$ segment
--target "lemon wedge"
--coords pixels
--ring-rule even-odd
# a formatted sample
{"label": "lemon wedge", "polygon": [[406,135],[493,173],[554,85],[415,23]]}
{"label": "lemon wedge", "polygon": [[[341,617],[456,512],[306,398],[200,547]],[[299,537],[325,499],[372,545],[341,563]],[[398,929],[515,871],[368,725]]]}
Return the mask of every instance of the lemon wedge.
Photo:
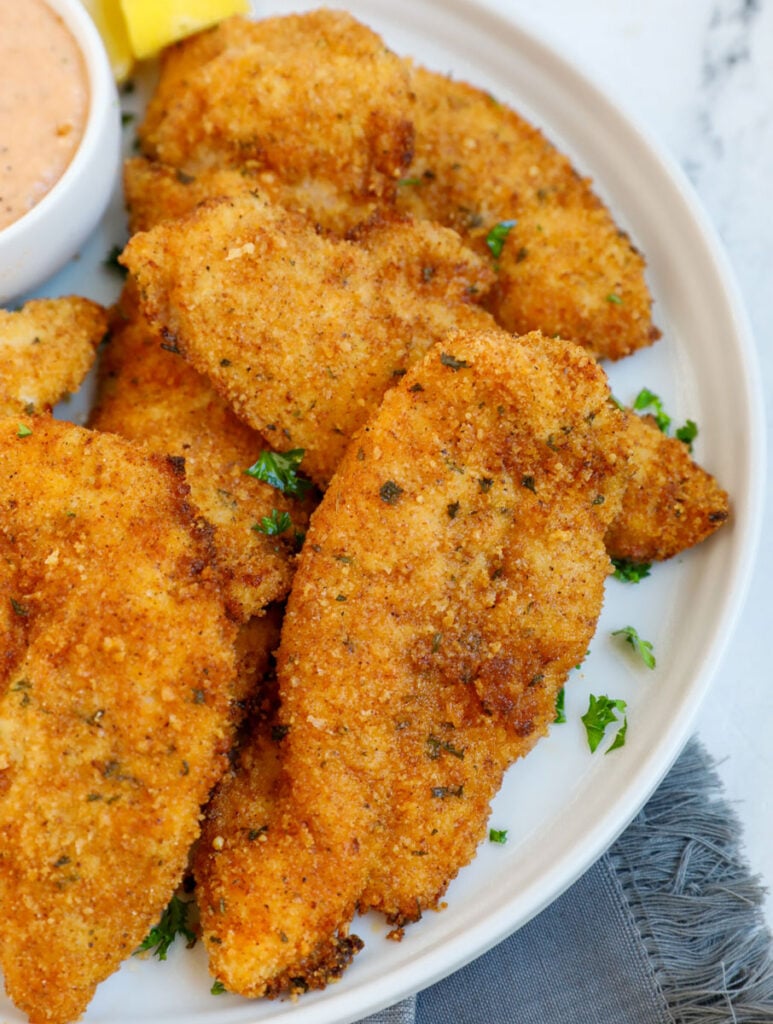
{"label": "lemon wedge", "polygon": [[84,5],[91,16],[103,40],[116,82],[125,81],[132,71],[135,61],[119,0],[84,0]]}
{"label": "lemon wedge", "polygon": [[155,56],[166,46],[235,14],[248,12],[250,5],[247,0],[131,0],[83,0],[104,41],[116,79],[121,82],[128,77],[136,61]]}
{"label": "lemon wedge", "polygon": [[137,59],[142,59],[155,55],[166,46],[235,14],[244,13],[249,9],[249,0],[168,0],[164,3],[154,0],[120,0],[132,51]]}

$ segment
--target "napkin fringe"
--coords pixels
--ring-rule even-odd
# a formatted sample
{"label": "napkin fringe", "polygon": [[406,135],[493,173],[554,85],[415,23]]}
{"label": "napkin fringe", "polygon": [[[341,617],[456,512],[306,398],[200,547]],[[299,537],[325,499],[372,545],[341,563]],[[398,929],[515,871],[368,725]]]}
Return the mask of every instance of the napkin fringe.
{"label": "napkin fringe", "polygon": [[773,1020],[773,948],[762,910],[765,891],[749,871],[740,848],[741,825],[721,793],[721,783],[712,759],[694,739],[635,821],[608,852],[654,970],[656,979],[676,1024],[759,1024]]}

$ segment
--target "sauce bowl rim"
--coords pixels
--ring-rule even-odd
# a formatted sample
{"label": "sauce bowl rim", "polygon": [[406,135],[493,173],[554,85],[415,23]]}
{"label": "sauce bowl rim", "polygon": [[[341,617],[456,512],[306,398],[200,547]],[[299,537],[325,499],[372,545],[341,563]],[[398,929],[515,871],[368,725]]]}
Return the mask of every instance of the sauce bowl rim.
{"label": "sauce bowl rim", "polygon": [[[61,175],[48,191],[27,211],[0,231],[0,248],[9,245],[47,215],[48,211],[57,203],[67,199],[66,194],[94,159],[99,159],[98,148],[104,144],[104,124],[113,117],[118,121],[119,115],[118,92],[104,44],[94,23],[80,0],[42,0],[62,21],[73,37],[82,57],[88,93],[88,110],[84,126],[75,152]],[[113,173],[117,173],[117,161]]]}

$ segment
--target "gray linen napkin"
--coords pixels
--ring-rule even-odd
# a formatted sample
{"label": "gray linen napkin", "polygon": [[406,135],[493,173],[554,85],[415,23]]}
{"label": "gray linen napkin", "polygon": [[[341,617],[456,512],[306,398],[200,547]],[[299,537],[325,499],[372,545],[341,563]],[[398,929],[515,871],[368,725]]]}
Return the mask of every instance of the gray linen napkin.
{"label": "gray linen napkin", "polygon": [[648,803],[625,832],[582,878],[542,913],[502,943],[456,973],[415,996],[367,1018],[362,1024],[762,1024],[773,1021],[773,943],[760,907],[764,894],[742,859],[738,820],[721,795],[721,785],[710,758],[697,740],[692,740]]}

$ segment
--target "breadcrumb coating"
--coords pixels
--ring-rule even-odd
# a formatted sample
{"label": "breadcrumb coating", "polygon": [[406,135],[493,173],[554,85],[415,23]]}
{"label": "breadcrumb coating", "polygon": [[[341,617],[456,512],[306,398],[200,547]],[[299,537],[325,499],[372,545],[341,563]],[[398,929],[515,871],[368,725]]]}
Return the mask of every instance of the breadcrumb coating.
{"label": "breadcrumb coating", "polygon": [[[420,67],[411,67],[411,83],[414,94],[415,155],[398,198],[400,208],[454,228],[470,246],[489,257],[497,265],[497,283],[489,305],[498,323],[517,334],[536,329],[577,342],[599,358],[618,359],[652,343],[660,334],[651,322],[651,299],[644,277],[644,260],[624,231],[620,230],[590,184],[535,126],[482,90]],[[493,255],[486,244],[491,231],[503,223],[501,251]]]}
{"label": "breadcrumb coating", "polygon": [[100,305],[85,298],[72,296],[63,298],[29,300],[19,311],[0,310],[0,415],[12,415],[18,412],[30,414],[48,411],[66,394],[78,389],[93,363],[98,345],[107,330],[107,313]]}
{"label": "breadcrumb coating", "polygon": [[138,282],[143,310],[151,322],[215,388],[241,418],[278,450],[304,449],[303,471],[323,487],[334,471],[353,432],[367,420],[385,392],[431,344],[456,327],[492,326],[491,316],[473,304],[490,286],[491,272],[481,259],[463,246],[454,232],[423,221],[378,217],[358,231],[351,242],[321,236],[301,217],[250,193],[227,200],[207,202],[183,220],[165,222],[132,238],[121,257]]}
{"label": "breadcrumb coating", "polygon": [[[185,459],[185,473],[193,502],[211,526],[219,565],[224,574],[230,612],[241,622],[261,613],[269,603],[283,600],[290,587],[299,539],[305,532],[313,499],[299,500],[245,474],[267,445],[256,432],[239,420],[204,379],[152,329],[138,309],[134,285],[130,281],[113,316],[110,341],[102,355],[96,404],[90,419],[91,426],[143,443],[149,450]],[[289,515],[289,522],[280,534],[269,535],[255,528],[273,516]]]}
{"label": "breadcrumb coating", "polygon": [[712,475],[694,461],[687,444],[675,437],[668,437],[658,428],[655,417],[626,414],[626,430],[632,449],[632,476],[626,488],[620,513],[611,524],[604,540],[611,557],[639,562],[650,562],[668,559],[706,539],[729,519],[729,496]]}
{"label": "breadcrumb coating", "polygon": [[610,565],[602,538],[621,501],[627,452],[620,414],[609,402],[604,374],[580,348],[534,335],[516,340],[501,331],[451,333],[386,394],[378,412],[354,439],[312,520],[288,604],[277,662],[281,707],[273,744],[258,732],[236,776],[210,813],[195,870],[203,881],[202,924],[212,970],[228,990],[254,996],[323,985],[357,945],[347,931],[355,908],[375,907],[401,926],[437,904],[451,878],[473,857],[505,768],[546,733],[555,715],[556,694],[585,652],[594,630]]}
{"label": "breadcrumb coating", "polygon": [[43,417],[0,420],[0,545],[4,590],[16,621],[11,650],[0,666],[0,864],[0,961],[9,995],[34,1024],[64,1024],[80,1017],[96,988],[137,947],[168,902],[185,869],[189,849],[199,830],[200,806],[223,771],[231,737],[234,627],[226,618],[219,586],[209,567],[212,553],[206,529],[193,518],[180,468],[118,439]]}
{"label": "breadcrumb coating", "polygon": [[315,207],[338,202],[342,196],[382,203],[393,199],[397,180],[411,160],[413,133],[410,111],[412,100],[407,70],[377,35],[346,12],[321,9],[307,13],[252,21],[234,17],[203,37],[176,45],[163,61],[158,91],[151,100],[139,133],[145,155],[191,173],[210,167],[247,165],[273,173],[308,196],[308,204]]}

